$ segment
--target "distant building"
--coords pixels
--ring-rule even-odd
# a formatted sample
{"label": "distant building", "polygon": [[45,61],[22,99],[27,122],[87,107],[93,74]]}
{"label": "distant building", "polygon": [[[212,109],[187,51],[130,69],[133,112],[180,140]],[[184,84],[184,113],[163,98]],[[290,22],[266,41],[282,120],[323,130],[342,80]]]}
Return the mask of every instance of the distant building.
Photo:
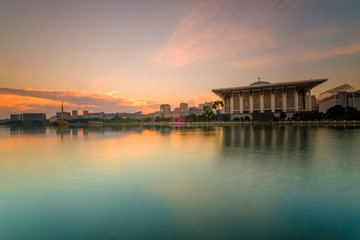
{"label": "distant building", "polygon": [[72,119],[78,119],[78,111],[77,110],[73,110],[72,113]]}
{"label": "distant building", "polygon": [[340,105],[343,107],[354,107],[360,110],[360,90],[356,91],[354,91],[354,89],[351,85],[345,84],[339,86],[324,92],[320,94],[318,104],[319,108],[319,112],[325,112],[330,108],[336,105]]}
{"label": "distant building", "polygon": [[45,121],[46,119],[46,115],[43,113],[22,113],[20,114],[11,114],[10,116],[10,120],[13,121]]}
{"label": "distant building", "polygon": [[88,117],[86,117],[90,119],[93,118],[100,118],[104,119],[104,112],[99,112],[97,113],[88,113]]}
{"label": "distant building", "polygon": [[209,107],[210,111],[212,108],[212,106],[213,102],[204,102],[206,103],[199,104],[199,108],[203,111],[204,106],[205,107]]}
{"label": "distant building", "polygon": [[83,118],[85,118],[85,119],[89,117],[89,114],[87,110],[84,110],[83,113]]}
{"label": "distant building", "polygon": [[126,119],[133,119],[138,118],[142,116],[142,112],[140,111],[133,113],[121,112],[123,113],[116,113],[115,116]]}
{"label": "distant building", "polygon": [[210,107],[208,108],[212,109],[212,103],[214,102],[206,102],[199,104],[199,108],[203,109],[205,107]]}
{"label": "distant building", "polygon": [[171,108],[170,109],[170,105],[168,104],[161,104],[160,107],[160,112],[163,114],[169,113]]}
{"label": "distant building", "polygon": [[202,108],[198,107],[190,107],[188,110],[188,114],[186,115],[193,115],[193,114],[197,116],[202,114],[202,110],[203,112]]}
{"label": "distant building", "polygon": [[18,121],[22,120],[21,115],[22,114],[10,114],[10,121]]}
{"label": "distant building", "polygon": [[201,115],[204,111],[204,107],[209,107],[210,110],[212,110],[212,106],[213,102],[206,102],[199,104],[199,107],[191,107],[186,111],[186,115],[190,115],[194,114],[198,116],[199,115]]}
{"label": "distant building", "polygon": [[[63,119],[71,119],[71,112],[63,112]],[[59,119],[61,119],[61,112],[56,112],[56,117]]]}
{"label": "distant building", "polygon": [[163,117],[163,114],[159,111],[155,112],[154,112],[147,115],[147,117],[154,119],[157,117],[159,117],[159,118]]}
{"label": "distant building", "polygon": [[171,119],[181,118],[185,116],[185,113],[178,111],[179,112],[174,111],[173,112],[165,113],[164,116],[166,118],[173,118]]}
{"label": "distant building", "polygon": [[188,109],[188,104],[186,103],[180,103],[180,111],[185,113]]}
{"label": "distant building", "polygon": [[180,106],[172,111],[169,104],[161,104],[160,107],[160,111],[159,111],[145,115],[141,115],[141,118],[147,118],[145,117],[153,118],[153,119],[157,117],[166,118],[170,118],[174,120],[178,119],[179,118],[183,118],[188,115],[193,115],[191,114],[199,115],[203,113],[203,106],[209,106],[210,109],[212,109],[212,103],[214,102],[207,102],[200,104],[199,107],[189,107],[187,103],[180,103]]}

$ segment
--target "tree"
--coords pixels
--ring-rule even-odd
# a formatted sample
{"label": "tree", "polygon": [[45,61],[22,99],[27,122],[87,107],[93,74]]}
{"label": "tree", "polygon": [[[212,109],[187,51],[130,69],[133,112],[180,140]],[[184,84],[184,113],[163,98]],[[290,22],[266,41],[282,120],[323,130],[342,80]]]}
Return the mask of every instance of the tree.
{"label": "tree", "polygon": [[281,112],[279,118],[279,120],[283,121],[284,120],[288,117],[287,116],[285,112]]}
{"label": "tree", "polygon": [[189,115],[185,116],[185,121],[188,122],[197,122],[198,119],[196,115],[194,114]]}
{"label": "tree", "polygon": [[345,119],[348,120],[360,120],[360,110],[359,112],[356,108],[352,107],[347,107],[345,110]]}
{"label": "tree", "polygon": [[215,117],[215,116],[213,112],[210,108],[209,106],[204,106],[203,109],[203,113],[199,116],[199,120],[200,119],[203,121],[213,121]]}
{"label": "tree", "polygon": [[223,102],[219,100],[214,102],[213,101],[212,110],[213,108],[216,112],[216,120],[218,120],[218,117],[220,109],[224,106]]}
{"label": "tree", "polygon": [[341,120],[345,119],[345,108],[340,105],[335,105],[335,106],[328,109],[326,113],[327,118],[335,120]]}

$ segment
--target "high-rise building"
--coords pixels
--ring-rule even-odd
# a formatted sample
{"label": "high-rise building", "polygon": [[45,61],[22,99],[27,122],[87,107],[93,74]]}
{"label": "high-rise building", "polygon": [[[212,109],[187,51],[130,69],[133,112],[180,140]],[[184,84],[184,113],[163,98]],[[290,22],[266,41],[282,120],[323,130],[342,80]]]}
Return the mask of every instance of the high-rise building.
{"label": "high-rise building", "polygon": [[188,104],[186,103],[180,103],[180,111],[182,112],[186,112],[188,109]]}
{"label": "high-rise building", "polygon": [[163,114],[169,113],[170,111],[170,105],[168,104],[161,104],[160,107],[160,112]]}
{"label": "high-rise building", "polygon": [[89,114],[87,110],[84,110],[83,113],[83,118],[85,118],[85,119],[89,117]]}
{"label": "high-rise building", "polygon": [[77,119],[78,117],[78,111],[77,110],[73,110],[72,113],[72,117],[73,119]]}

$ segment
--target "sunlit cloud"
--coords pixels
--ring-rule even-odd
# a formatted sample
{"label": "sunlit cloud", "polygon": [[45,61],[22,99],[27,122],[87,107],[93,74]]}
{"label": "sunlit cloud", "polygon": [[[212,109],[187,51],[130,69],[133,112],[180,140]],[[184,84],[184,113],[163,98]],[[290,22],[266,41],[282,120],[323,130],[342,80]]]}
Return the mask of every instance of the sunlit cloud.
{"label": "sunlit cloud", "polygon": [[348,55],[356,54],[360,53],[360,45],[359,43],[355,43],[348,46],[342,46],[329,49],[323,51],[313,52],[307,52],[302,58],[302,60],[308,60],[313,61],[317,60],[330,58],[332,57]]}
{"label": "sunlit cloud", "polygon": [[255,13],[259,15],[254,23],[242,22],[240,18],[229,18],[222,16],[224,4],[211,1],[200,1],[195,3],[170,31],[165,43],[152,54],[153,62],[168,69],[177,69],[202,60],[214,60],[234,68],[243,68],[259,66],[270,66],[295,62],[316,61],[333,57],[355,54],[359,52],[359,43],[354,43],[346,46],[337,46],[333,44],[319,45],[309,43],[321,41],[325,38],[333,37],[341,33],[337,24],[332,23],[301,29],[298,34],[281,35],[283,30],[277,26],[290,16],[294,17],[302,4],[301,1],[278,0],[266,2],[255,10],[253,8],[256,4],[251,6],[244,4],[249,10],[250,14]]}
{"label": "sunlit cloud", "polygon": [[[152,112],[159,111],[160,102],[141,98],[133,98],[120,96],[118,91],[102,92],[59,91],[51,91],[31,89],[20,89],[0,88],[0,113],[2,118],[9,117],[10,113],[31,112],[43,112],[50,116],[54,115],[56,111],[60,111],[60,107],[63,101],[64,105],[65,111],[77,110],[81,113],[83,110],[87,110],[91,112],[99,112],[101,111],[109,113],[114,112],[132,112],[141,111],[146,114]],[[214,100],[214,95],[210,92],[198,93],[191,94],[179,100],[167,102],[166,103],[170,104],[172,109],[179,107],[180,103],[184,102],[189,104],[189,107],[193,106],[197,106],[201,103]]]}
{"label": "sunlit cloud", "polygon": [[218,20],[217,15],[220,9],[220,4],[210,4],[208,5],[201,5],[182,18],[171,32],[165,44],[152,54],[152,60],[157,64],[170,69],[176,69],[197,61],[204,59],[222,59],[237,56],[240,54],[249,53],[249,51],[259,51],[265,49],[277,47],[276,41],[268,30],[262,29],[251,28],[243,26],[239,26],[230,22]]}
{"label": "sunlit cloud", "polygon": [[54,115],[56,111],[59,111],[62,100],[64,102],[65,110],[81,110],[112,112],[120,112],[125,111],[129,112],[142,111],[145,113],[151,112],[157,110],[159,103],[145,99],[140,99],[118,96],[118,91],[103,92],[105,93],[97,92],[63,91],[50,91],[31,89],[20,89],[0,88],[0,111],[3,116],[1,117],[8,117],[8,113],[29,112],[44,112],[50,115]]}
{"label": "sunlit cloud", "polygon": [[266,66],[271,67],[269,66],[282,65],[288,63],[310,62],[340,56],[345,56],[355,54],[360,54],[360,43],[355,43],[350,45],[337,47],[323,50],[315,49],[311,49],[306,51],[286,52],[282,54],[267,55],[263,55],[258,57],[236,61],[229,63],[230,66],[236,68],[242,68],[251,67]]}

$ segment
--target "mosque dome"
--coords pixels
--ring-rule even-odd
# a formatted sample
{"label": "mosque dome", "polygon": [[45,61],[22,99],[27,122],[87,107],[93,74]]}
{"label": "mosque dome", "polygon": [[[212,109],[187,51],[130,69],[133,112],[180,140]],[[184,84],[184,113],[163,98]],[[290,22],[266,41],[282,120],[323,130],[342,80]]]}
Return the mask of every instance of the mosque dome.
{"label": "mosque dome", "polygon": [[249,85],[252,86],[263,85],[270,84],[270,82],[264,81],[257,81]]}

